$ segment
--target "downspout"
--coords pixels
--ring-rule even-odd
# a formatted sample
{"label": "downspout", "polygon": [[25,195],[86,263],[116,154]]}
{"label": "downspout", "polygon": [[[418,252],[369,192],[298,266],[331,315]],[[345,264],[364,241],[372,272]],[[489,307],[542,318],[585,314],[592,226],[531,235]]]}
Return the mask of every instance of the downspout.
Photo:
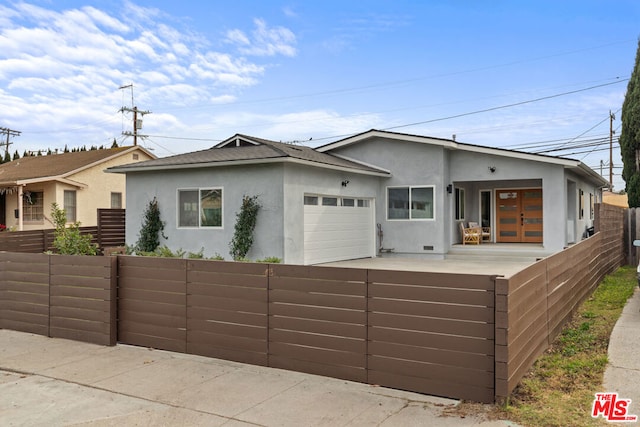
{"label": "downspout", "polygon": [[23,189],[24,185],[18,185],[18,198],[17,202],[18,210],[18,231],[23,231]]}

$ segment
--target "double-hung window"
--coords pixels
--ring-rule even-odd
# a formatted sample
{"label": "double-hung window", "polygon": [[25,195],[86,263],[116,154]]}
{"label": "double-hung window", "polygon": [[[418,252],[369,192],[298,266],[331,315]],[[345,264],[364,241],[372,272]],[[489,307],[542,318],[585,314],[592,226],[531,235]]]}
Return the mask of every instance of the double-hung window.
{"label": "double-hung window", "polygon": [[434,186],[407,186],[403,187],[387,187],[387,220],[429,220],[434,219],[435,206],[434,203]]}
{"label": "double-hung window", "polygon": [[63,206],[66,216],[66,221],[71,223],[76,222],[77,215],[76,191],[70,190],[64,190],[64,198],[63,202],[64,206]]}
{"label": "double-hung window", "polygon": [[206,189],[198,189],[178,190],[178,227],[222,227],[222,188],[208,188]]}

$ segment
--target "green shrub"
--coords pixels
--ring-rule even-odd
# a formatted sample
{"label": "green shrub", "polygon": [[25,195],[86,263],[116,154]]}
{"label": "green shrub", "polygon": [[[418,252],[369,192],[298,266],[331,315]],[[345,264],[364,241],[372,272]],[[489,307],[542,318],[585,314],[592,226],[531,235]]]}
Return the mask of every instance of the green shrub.
{"label": "green shrub", "polygon": [[261,263],[270,263],[277,264],[282,263],[282,259],[281,259],[277,257],[266,257],[263,259],[256,260],[256,262]]}
{"label": "green shrub", "polygon": [[253,233],[255,226],[260,205],[257,201],[257,196],[250,197],[245,195],[243,198],[241,208],[237,214],[234,235],[230,244],[230,254],[235,261],[244,260],[253,243]]}
{"label": "green shrub", "polygon": [[52,205],[52,216],[55,228],[53,246],[56,253],[68,255],[98,255],[98,246],[90,242],[94,236],[88,234],[81,234],[80,229],[80,223],[76,222],[71,224],[67,227],[66,213],[64,209],[60,209],[55,201]]}
{"label": "green shrub", "polygon": [[158,203],[155,197],[149,203],[144,213],[142,226],[138,240],[136,244],[136,252],[154,252],[160,244],[160,236],[167,239],[163,232],[165,224],[161,219]]}

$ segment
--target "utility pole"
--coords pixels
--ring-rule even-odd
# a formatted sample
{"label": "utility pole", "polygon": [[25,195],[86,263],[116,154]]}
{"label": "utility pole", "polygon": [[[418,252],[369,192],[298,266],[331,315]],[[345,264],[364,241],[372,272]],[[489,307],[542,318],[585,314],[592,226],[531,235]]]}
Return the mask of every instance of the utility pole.
{"label": "utility pole", "polygon": [[9,152],[9,146],[13,143],[11,142],[10,141],[10,137],[13,136],[19,136],[22,132],[3,127],[0,127],[0,134],[5,134],[6,136],[6,142],[4,142],[0,143],[0,145],[5,145],[5,158],[6,158]]}
{"label": "utility pole", "polygon": [[[131,89],[131,100],[132,108],[126,107],[123,106],[119,111],[122,112],[133,112],[133,132],[122,132],[123,135],[128,136],[133,136],[133,145],[136,146],[138,136],[142,137],[146,137],[146,135],[139,135],[138,130],[142,128],[142,124],[143,122],[142,117],[146,114],[150,114],[150,111],[144,111],[140,110],[134,105],[133,88],[133,83],[128,85],[123,85],[118,89],[123,90],[129,88]],[[140,114],[142,118],[138,119],[138,114]]]}
{"label": "utility pole", "polygon": [[613,154],[612,156],[613,148],[613,120],[615,119],[615,115],[609,111],[610,117],[610,149],[609,172],[609,191],[613,191]]}
{"label": "utility pole", "polygon": [[143,111],[139,110],[135,105],[133,108],[123,107],[119,110],[122,112],[126,111],[127,112],[133,112],[133,132],[122,132],[123,135],[128,136],[133,136],[133,145],[136,146],[137,144],[137,138],[138,136],[142,137],[146,137],[146,135],[139,135],[138,130],[142,128],[142,119],[138,119],[138,113],[142,117],[146,114],[150,114],[150,111]]}

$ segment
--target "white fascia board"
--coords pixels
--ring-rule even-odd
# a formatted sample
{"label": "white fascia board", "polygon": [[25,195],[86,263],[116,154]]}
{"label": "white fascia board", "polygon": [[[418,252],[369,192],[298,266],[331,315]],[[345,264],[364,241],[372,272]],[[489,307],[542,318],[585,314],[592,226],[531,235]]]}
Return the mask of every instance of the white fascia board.
{"label": "white fascia board", "polygon": [[321,152],[325,152],[353,144],[371,138],[380,138],[396,140],[409,142],[424,143],[433,145],[437,145],[449,148],[453,148],[454,141],[438,140],[429,137],[412,135],[398,134],[376,131],[372,131],[361,134],[333,143],[328,144],[324,146],[316,148],[316,151]]}
{"label": "white fascia board", "polygon": [[[397,134],[375,131],[371,131],[341,141],[316,148],[318,152],[326,152],[335,149],[353,144],[364,140],[377,137],[387,139],[425,144],[443,147],[447,149],[465,151],[505,157],[568,166],[576,167],[579,162],[574,160],[556,157],[540,155],[503,149],[463,144],[452,141],[436,139],[428,137],[402,134]],[[350,159],[352,162],[357,160]],[[337,153],[331,153],[333,156]]]}
{"label": "white fascia board", "polygon": [[61,176],[57,176],[55,177],[46,177],[29,179],[19,180],[16,181],[16,185],[27,185],[37,183],[45,182],[49,182],[53,181],[62,183],[82,189],[87,188],[87,184],[81,183],[77,181],[71,180]]}
{"label": "white fascia board", "polygon": [[173,170],[194,169],[212,167],[237,166],[277,163],[293,163],[329,169],[342,171],[359,174],[388,177],[388,174],[384,172],[369,171],[356,169],[340,166],[287,157],[287,158],[277,157],[279,158],[242,160],[218,162],[207,162],[190,164],[151,166],[146,166],[131,168],[123,168],[117,167],[109,168],[106,172],[115,173],[144,172],[151,171]]}
{"label": "white fascia board", "polygon": [[333,153],[330,155],[341,158],[348,161],[362,165],[366,167],[377,169],[390,175],[393,173],[390,170],[380,167],[376,165],[361,161],[361,160],[356,159],[346,156],[339,154]]}

